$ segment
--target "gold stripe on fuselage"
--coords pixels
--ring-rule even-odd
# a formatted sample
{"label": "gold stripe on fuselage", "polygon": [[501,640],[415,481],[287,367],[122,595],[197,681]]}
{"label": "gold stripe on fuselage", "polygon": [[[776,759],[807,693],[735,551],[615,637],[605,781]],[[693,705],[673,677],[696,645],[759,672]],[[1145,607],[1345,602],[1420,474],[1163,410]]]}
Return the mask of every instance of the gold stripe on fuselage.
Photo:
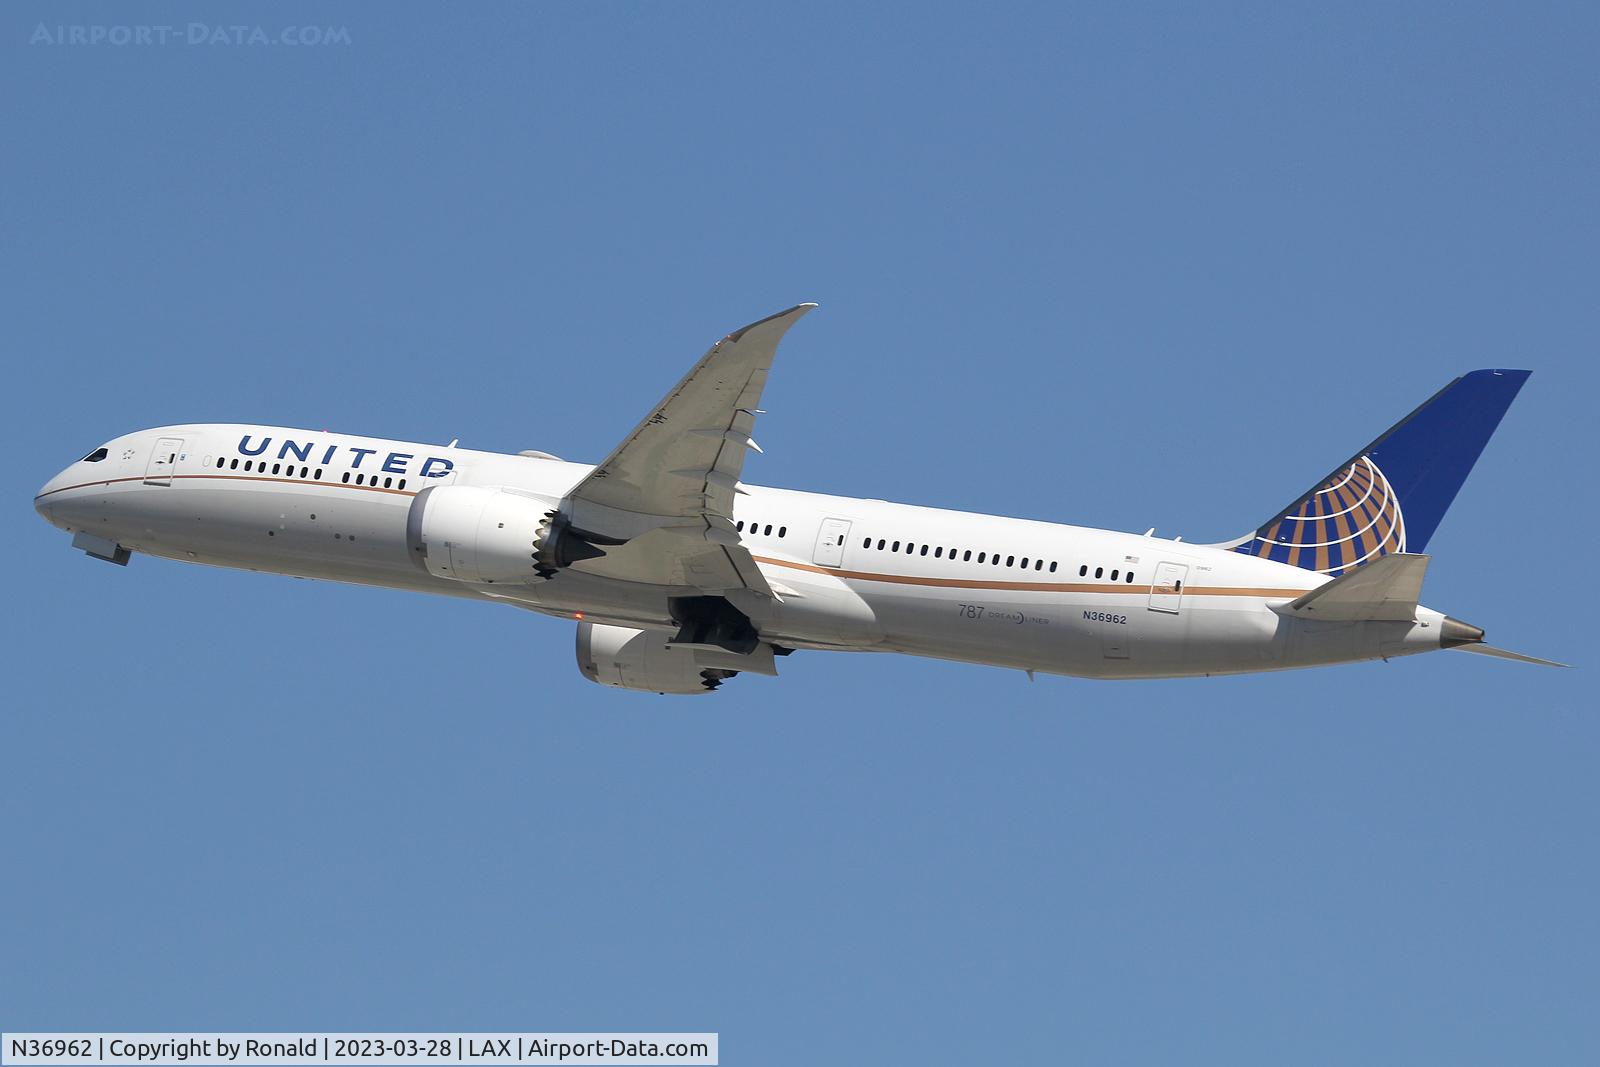
{"label": "gold stripe on fuselage", "polygon": [[[1109,583],[1063,583],[1008,581],[989,581],[961,578],[941,578],[845,570],[756,555],[752,557],[759,563],[808,572],[829,575],[843,579],[939,588],[955,588],[1012,591],[1134,595],[1147,595],[1150,587],[1135,585],[1113,585]],[[1184,594],[1199,596],[1230,596],[1280,598],[1296,598],[1307,590],[1299,589],[1234,587],[1190,587],[1183,589]]]}
{"label": "gold stripe on fuselage", "polygon": [[57,488],[35,498],[40,499],[57,493],[96,486],[130,482],[141,482],[158,480],[200,479],[269,482],[301,486],[314,486],[337,489],[358,490],[404,496],[416,496],[418,491],[404,490],[373,485],[362,485],[268,475],[173,474],[169,475],[149,475],[97,480]]}

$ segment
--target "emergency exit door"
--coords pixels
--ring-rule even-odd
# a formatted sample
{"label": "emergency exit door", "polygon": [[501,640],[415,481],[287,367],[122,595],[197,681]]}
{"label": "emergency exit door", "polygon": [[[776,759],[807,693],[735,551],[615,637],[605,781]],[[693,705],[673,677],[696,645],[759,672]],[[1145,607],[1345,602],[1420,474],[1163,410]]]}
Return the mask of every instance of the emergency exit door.
{"label": "emergency exit door", "polygon": [[827,567],[838,567],[842,565],[845,546],[851,527],[851,521],[834,518],[824,519],[814,549],[814,561],[817,565]]}
{"label": "emergency exit door", "polygon": [[182,455],[183,438],[161,438],[156,442],[147,465],[147,471],[143,483],[149,485],[170,486],[174,467]]}

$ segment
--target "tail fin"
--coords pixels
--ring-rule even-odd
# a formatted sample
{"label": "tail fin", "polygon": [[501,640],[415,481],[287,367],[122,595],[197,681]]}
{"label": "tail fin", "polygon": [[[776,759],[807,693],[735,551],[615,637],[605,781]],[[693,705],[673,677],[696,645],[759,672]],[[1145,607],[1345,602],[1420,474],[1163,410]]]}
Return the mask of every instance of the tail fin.
{"label": "tail fin", "polygon": [[1335,576],[1390,553],[1421,553],[1516,395],[1531,372],[1523,370],[1479,370],[1460,376],[1248,536],[1222,547]]}

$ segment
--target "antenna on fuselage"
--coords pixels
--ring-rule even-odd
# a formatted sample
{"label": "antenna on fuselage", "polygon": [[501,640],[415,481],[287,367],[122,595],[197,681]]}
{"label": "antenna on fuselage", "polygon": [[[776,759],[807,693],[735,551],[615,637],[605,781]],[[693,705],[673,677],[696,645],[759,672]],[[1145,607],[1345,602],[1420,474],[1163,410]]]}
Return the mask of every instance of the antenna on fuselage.
{"label": "antenna on fuselage", "polygon": [[446,447],[451,448],[455,448],[458,444],[460,439],[455,437]]}

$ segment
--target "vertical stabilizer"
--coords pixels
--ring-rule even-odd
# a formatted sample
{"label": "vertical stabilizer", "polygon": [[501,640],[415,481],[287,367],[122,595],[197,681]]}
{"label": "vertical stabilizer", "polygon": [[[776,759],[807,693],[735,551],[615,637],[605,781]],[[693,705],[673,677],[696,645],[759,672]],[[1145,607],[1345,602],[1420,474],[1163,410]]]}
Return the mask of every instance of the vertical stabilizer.
{"label": "vertical stabilizer", "polygon": [[1530,372],[1525,370],[1478,370],[1459,377],[1249,535],[1225,546],[1241,552],[1336,576],[1391,553],[1421,553]]}

